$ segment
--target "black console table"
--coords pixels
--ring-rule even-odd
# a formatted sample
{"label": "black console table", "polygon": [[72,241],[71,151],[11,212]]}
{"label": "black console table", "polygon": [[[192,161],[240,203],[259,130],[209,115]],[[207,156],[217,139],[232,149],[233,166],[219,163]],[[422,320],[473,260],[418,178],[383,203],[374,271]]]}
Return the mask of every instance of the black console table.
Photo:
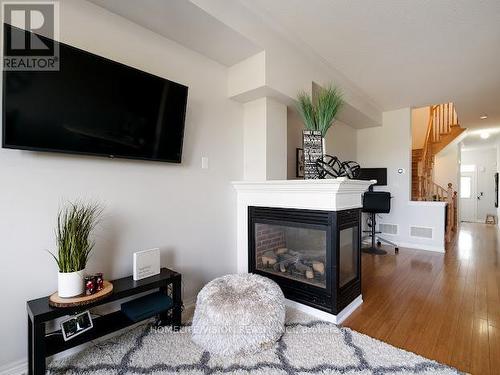
{"label": "black console table", "polygon": [[45,326],[48,321],[68,315],[72,315],[86,310],[141,293],[154,290],[159,290],[172,298],[173,304],[172,308],[160,314],[160,320],[164,323],[172,324],[173,329],[177,329],[181,324],[181,312],[182,308],[181,291],[181,274],[166,268],[162,268],[160,274],[137,281],[133,280],[131,276],[111,281],[113,285],[113,293],[106,298],[84,306],[65,308],[58,308],[49,306],[49,296],[33,300],[27,302],[28,322],[28,375],[45,375],[47,357],[103,336],[137,323],[127,318],[120,310],[108,314],[93,318],[93,328],[68,341],[64,341],[62,334],[52,332],[47,336]]}

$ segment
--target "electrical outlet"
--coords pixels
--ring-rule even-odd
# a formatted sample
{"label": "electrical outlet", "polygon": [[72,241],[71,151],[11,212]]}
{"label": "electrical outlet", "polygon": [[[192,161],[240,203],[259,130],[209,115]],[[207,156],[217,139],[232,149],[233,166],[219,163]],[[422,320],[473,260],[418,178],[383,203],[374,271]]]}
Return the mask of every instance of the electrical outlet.
{"label": "electrical outlet", "polygon": [[201,158],[201,165],[202,169],[209,169],[209,161],[208,157],[205,157],[205,156]]}

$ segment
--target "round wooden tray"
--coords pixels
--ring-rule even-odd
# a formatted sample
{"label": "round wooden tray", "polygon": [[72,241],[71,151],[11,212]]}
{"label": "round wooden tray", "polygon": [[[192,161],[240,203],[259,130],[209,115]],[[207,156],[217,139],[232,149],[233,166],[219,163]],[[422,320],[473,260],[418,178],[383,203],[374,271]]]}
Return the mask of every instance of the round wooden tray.
{"label": "round wooden tray", "polygon": [[108,281],[104,281],[104,286],[102,290],[94,294],[90,295],[83,295],[69,298],[65,298],[59,297],[57,292],[53,293],[49,298],[49,305],[55,307],[73,307],[86,305],[95,302],[104,298],[111,294],[113,291],[113,287],[112,283]]}

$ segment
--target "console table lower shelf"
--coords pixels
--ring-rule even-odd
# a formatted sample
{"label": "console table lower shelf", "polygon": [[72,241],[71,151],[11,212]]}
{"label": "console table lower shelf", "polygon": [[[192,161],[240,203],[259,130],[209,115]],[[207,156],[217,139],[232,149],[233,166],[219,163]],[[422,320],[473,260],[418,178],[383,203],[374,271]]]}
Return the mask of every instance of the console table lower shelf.
{"label": "console table lower shelf", "polygon": [[129,319],[121,310],[93,318],[93,328],[79,335],[68,341],[64,341],[61,331],[46,333],[46,322],[68,315],[72,315],[112,302],[128,297],[138,296],[140,293],[157,290],[169,297],[173,302],[171,307],[159,314],[160,322],[164,324],[171,324],[174,330],[180,328],[182,307],[181,292],[181,274],[163,267],[160,274],[135,282],[131,276],[112,281],[113,287],[113,293],[107,297],[87,305],[64,308],[53,307],[49,305],[49,296],[33,300],[27,302],[28,322],[28,375],[44,375],[46,370],[46,357],[53,355],[125,328],[137,323],[137,321]]}

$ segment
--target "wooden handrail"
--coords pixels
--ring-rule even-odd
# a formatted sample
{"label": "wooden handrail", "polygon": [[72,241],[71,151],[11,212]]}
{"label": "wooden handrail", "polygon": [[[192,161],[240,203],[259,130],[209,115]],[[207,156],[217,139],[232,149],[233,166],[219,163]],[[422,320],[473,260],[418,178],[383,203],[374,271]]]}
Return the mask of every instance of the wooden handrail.
{"label": "wooden handrail", "polygon": [[430,178],[426,176],[419,176],[419,190],[426,193],[422,196],[423,200],[432,201],[447,201],[448,194],[448,190],[436,183]]}
{"label": "wooden handrail", "polygon": [[430,201],[435,201],[446,202],[446,222],[445,231],[446,241],[449,242],[453,239],[453,232],[455,232],[458,224],[457,211],[457,193],[453,188],[452,183],[448,183],[448,188],[445,188],[437,184],[430,179],[424,176],[419,176],[419,189],[426,192],[425,200]]}
{"label": "wooden handrail", "polygon": [[418,189],[418,200],[428,200],[433,198],[431,192],[437,192],[439,195],[444,196],[441,191],[442,187],[434,187],[428,180],[432,180],[432,173],[434,161],[433,144],[440,141],[442,135],[447,134],[451,132],[451,127],[456,124],[457,118],[455,108],[453,103],[443,103],[445,104],[434,105],[429,107],[429,119],[423,146],[421,159],[418,166],[418,174],[419,178]]}

